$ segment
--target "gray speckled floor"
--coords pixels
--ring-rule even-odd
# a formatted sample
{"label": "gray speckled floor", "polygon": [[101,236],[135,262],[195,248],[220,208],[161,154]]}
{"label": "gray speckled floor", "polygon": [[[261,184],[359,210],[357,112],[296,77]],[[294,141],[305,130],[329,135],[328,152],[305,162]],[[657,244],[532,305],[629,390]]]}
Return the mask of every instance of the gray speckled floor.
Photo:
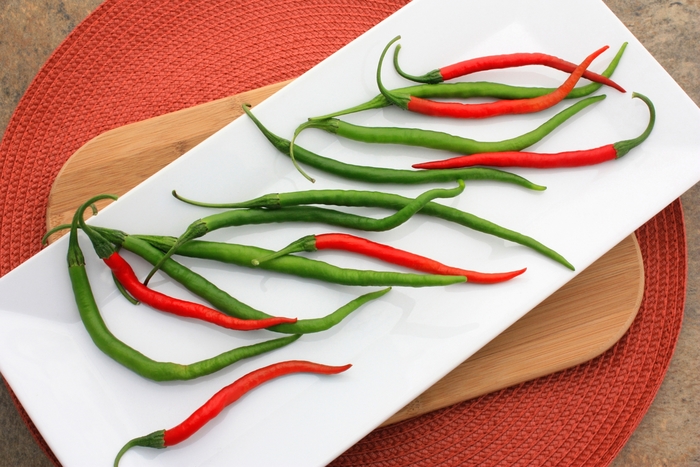
{"label": "gray speckled floor", "polygon": [[[677,348],[666,377],[652,406],[640,425],[615,461],[613,466],[700,466],[700,338],[700,297],[697,284],[700,278],[700,186],[695,186],[682,197],[687,227],[689,258],[688,289],[684,322]],[[30,82],[51,53],[74,27],[102,2],[95,0],[3,0],[0,4],[0,134],[4,132],[13,111]],[[665,0],[605,0],[605,2],[697,104],[700,104],[700,0],[669,1]],[[48,467],[52,465],[38,447],[16,411],[4,386],[0,384],[0,467]]]}

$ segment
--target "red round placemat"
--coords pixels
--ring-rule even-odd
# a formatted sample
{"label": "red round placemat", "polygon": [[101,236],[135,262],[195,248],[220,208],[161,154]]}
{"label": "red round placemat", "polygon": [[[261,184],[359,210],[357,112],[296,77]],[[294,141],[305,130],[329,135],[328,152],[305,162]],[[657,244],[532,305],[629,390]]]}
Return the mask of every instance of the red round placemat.
{"label": "red round placemat", "polygon": [[[1,175],[0,276],[5,274],[38,251],[45,228],[44,214],[51,184],[66,159],[91,138],[111,128],[298,76],[408,2],[404,0],[361,1],[357,0],[244,0],[238,1],[108,0],[74,30],[43,67],[18,105],[0,146]],[[677,200],[637,231],[646,271],[645,295],[637,317],[627,334],[605,354],[583,365],[374,431],[333,462],[334,466],[478,465],[607,465],[615,457],[648,409],[665,375],[680,331],[686,288],[686,251],[683,212]],[[16,399],[15,403],[39,443],[54,463],[59,464]]]}

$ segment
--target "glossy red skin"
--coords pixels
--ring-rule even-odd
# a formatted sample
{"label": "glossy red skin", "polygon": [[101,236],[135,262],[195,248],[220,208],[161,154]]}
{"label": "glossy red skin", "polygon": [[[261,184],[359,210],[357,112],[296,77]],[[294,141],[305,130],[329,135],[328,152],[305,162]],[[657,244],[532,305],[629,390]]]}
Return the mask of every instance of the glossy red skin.
{"label": "glossy red skin", "polygon": [[219,391],[203,405],[194,412],[185,420],[177,426],[163,432],[163,439],[164,447],[175,445],[187,439],[209,421],[215,417],[225,408],[256,387],[272,379],[289,374],[298,373],[336,374],[347,370],[352,365],[334,366],[324,365],[306,361],[286,361],[267,366],[249,373]]}
{"label": "glossy red skin", "polygon": [[617,151],[613,144],[592,149],[548,154],[540,153],[513,151],[505,152],[483,153],[461,156],[444,160],[414,164],[413,167],[419,169],[443,169],[475,166],[510,167],[541,168],[539,169],[578,167],[593,165],[616,159],[618,155]]}
{"label": "glossy red skin", "polygon": [[351,235],[334,233],[316,235],[316,249],[332,249],[349,251],[378,259],[394,264],[432,274],[467,276],[467,283],[475,283],[488,284],[506,281],[523,273],[525,269],[515,271],[494,273],[486,273],[451,267],[428,258],[389,246]]}
{"label": "glossy red skin", "polygon": [[227,328],[237,330],[253,330],[262,329],[279,324],[296,322],[296,318],[289,318],[275,317],[258,320],[246,320],[227,315],[217,310],[198,303],[178,299],[158,292],[144,285],[140,281],[127,261],[116,252],[103,260],[112,271],[116,278],[135,299],[156,309],[180,316],[199,319]]}

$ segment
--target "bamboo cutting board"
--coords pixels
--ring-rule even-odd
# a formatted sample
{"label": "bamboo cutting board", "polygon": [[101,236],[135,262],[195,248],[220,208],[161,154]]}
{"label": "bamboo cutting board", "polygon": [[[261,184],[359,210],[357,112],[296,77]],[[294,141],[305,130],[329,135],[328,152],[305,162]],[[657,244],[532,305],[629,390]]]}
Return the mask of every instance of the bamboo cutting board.
{"label": "bamboo cutting board", "polygon": [[[643,261],[635,235],[630,236],[531,311],[503,333],[388,420],[385,425],[409,418],[577,365],[598,356],[619,340],[632,323],[641,303],[644,287]],[[58,174],[50,192],[46,217],[48,228],[70,222],[76,208],[88,198],[101,193],[123,194],[242,114],[241,104],[257,105],[289,82],[283,82],[114,129],[95,137],[73,154]]]}

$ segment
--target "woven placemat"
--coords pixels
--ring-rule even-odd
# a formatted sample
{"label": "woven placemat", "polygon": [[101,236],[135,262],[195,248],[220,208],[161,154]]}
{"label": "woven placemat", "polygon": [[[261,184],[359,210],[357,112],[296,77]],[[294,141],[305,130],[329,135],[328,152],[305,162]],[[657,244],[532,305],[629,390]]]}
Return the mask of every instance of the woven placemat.
{"label": "woven placemat", "polygon": [[[3,275],[39,251],[49,190],[60,168],[71,154],[93,137],[112,128],[298,76],[408,2],[403,0],[241,0],[237,1],[107,0],[69,35],[41,69],[17,107],[0,146],[1,179],[0,184],[0,275]],[[607,465],[615,457],[648,409],[665,375],[680,331],[686,288],[686,253],[684,221],[680,201],[676,201],[636,232],[644,258],[646,287],[641,309],[627,334],[609,351],[586,364],[374,431],[333,462],[333,466],[480,465]],[[15,397],[14,402],[41,447],[57,466],[57,461]]]}

